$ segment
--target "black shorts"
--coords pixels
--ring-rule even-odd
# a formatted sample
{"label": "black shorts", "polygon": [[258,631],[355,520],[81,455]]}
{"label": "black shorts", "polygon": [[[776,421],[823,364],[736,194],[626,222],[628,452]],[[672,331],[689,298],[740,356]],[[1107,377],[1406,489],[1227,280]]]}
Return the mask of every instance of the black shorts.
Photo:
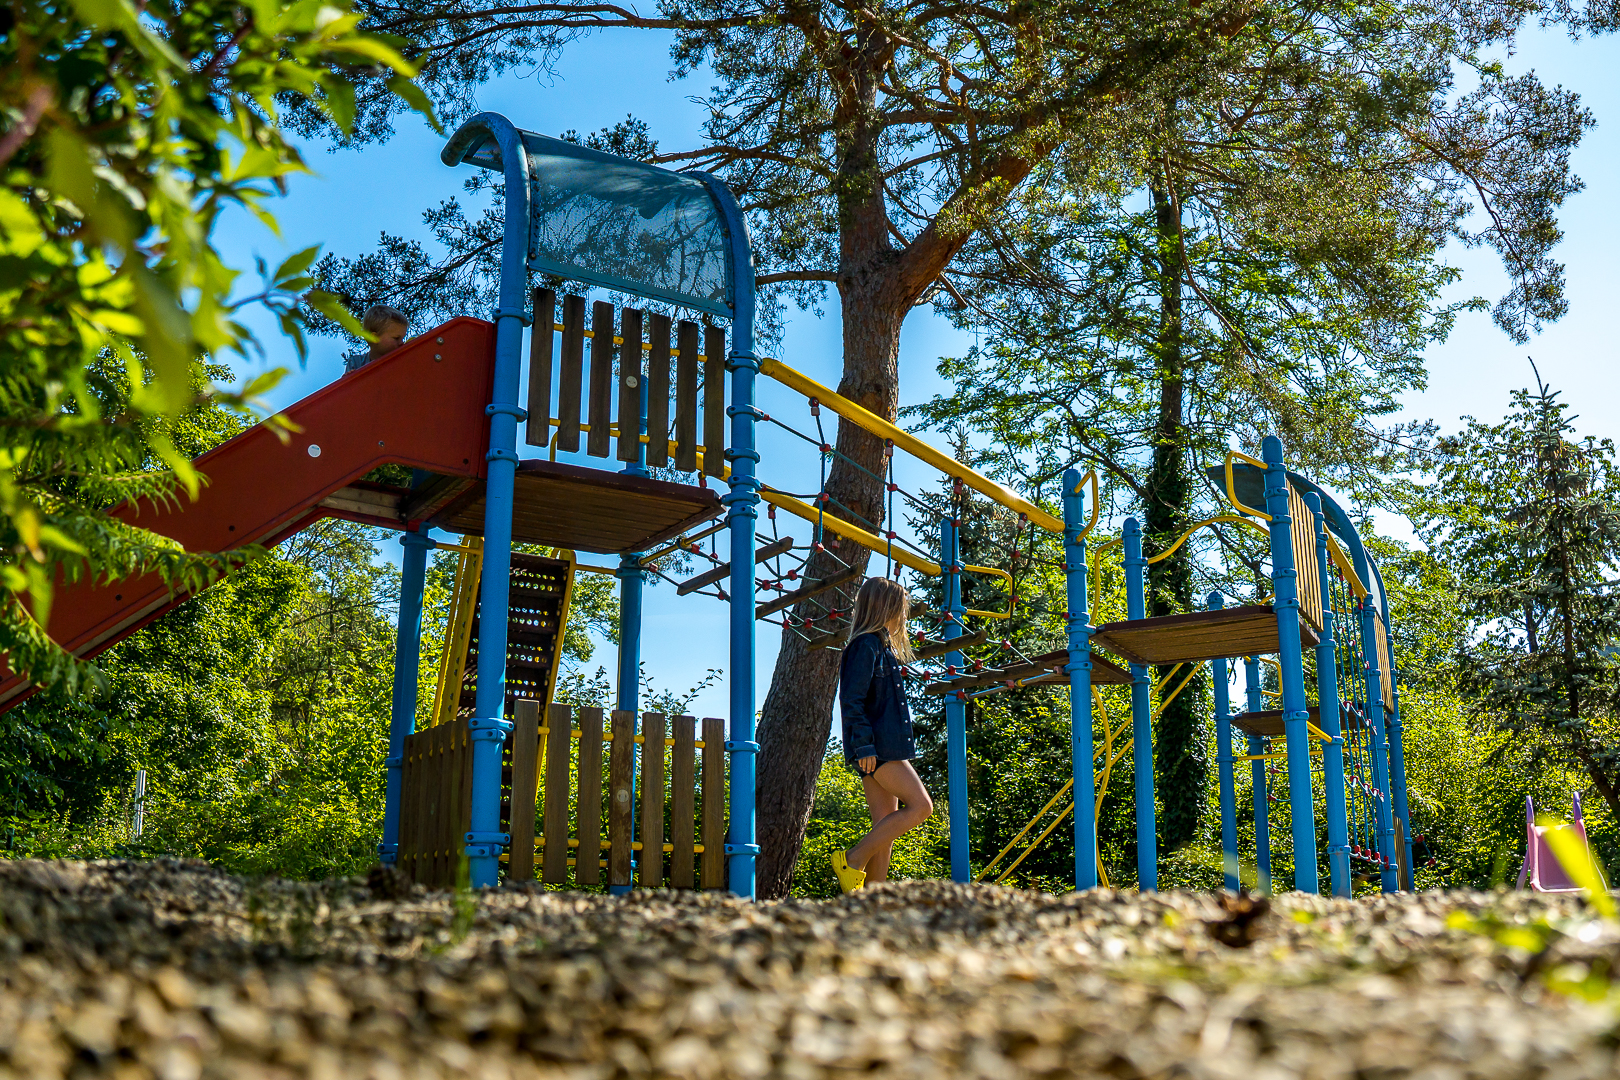
{"label": "black shorts", "polygon": [[[876,764],[871,772],[875,773],[878,769],[894,760],[912,760],[909,758],[887,759],[878,758]],[[872,774],[862,772],[858,760],[848,762],[849,766],[857,775],[862,776],[870,775]]]}

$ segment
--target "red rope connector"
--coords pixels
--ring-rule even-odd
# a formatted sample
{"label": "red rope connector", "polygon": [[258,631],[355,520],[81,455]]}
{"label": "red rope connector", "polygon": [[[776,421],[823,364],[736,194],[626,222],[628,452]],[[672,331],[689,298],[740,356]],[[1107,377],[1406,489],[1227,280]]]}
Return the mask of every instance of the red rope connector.
{"label": "red rope connector", "polygon": [[1004,650],[1011,650],[1013,644],[1008,640],[1005,639],[1001,641],[1001,648]]}
{"label": "red rope connector", "polygon": [[948,676],[954,676],[958,674],[958,668],[954,665],[947,665],[946,672]]}
{"label": "red rope connector", "polygon": [[789,570],[785,575],[786,580],[798,580],[798,571],[796,570]]}
{"label": "red rope connector", "polygon": [[833,453],[833,448],[831,444],[825,443],[820,443],[820,452],[824,454],[829,454]]}
{"label": "red rope connector", "polygon": [[819,412],[820,404],[817,398],[812,397],[809,400],[810,411],[812,416],[819,416]]}
{"label": "red rope connector", "polygon": [[890,530],[885,533],[885,535],[890,541],[897,539],[897,531]]}
{"label": "red rope connector", "polygon": [[892,493],[899,492],[900,489],[897,483],[891,482],[887,484],[887,490]]}

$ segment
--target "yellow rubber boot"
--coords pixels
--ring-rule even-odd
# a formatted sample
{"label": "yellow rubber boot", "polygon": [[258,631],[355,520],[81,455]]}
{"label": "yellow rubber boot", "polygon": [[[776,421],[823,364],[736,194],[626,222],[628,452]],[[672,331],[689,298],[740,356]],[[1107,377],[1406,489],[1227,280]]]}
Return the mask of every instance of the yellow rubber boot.
{"label": "yellow rubber boot", "polygon": [[847,862],[847,852],[841,849],[833,852],[830,857],[833,868],[842,892],[848,893],[860,888],[864,885],[866,875],[863,870],[850,867]]}

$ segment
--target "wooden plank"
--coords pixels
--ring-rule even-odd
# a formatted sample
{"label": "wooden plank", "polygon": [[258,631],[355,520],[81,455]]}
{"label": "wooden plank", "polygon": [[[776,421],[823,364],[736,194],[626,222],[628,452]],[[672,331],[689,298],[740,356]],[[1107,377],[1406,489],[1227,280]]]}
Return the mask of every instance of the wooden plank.
{"label": "wooden plank", "polygon": [[584,364],[584,339],[585,303],[583,298],[572,295],[564,295],[562,307],[562,325],[560,353],[560,370],[557,414],[559,424],[556,437],[557,449],[576,453],[580,448],[580,430]]}
{"label": "wooden plank", "polygon": [[456,813],[451,834],[451,844],[448,863],[451,885],[459,885],[464,882],[461,873],[465,860],[465,835],[471,828],[471,801],[473,758],[467,720],[457,720],[458,730],[453,734],[459,761],[459,796],[456,802]]}
{"label": "wooden plank", "polygon": [[614,710],[611,718],[613,739],[609,751],[609,886],[627,886],[631,884],[631,842],[634,807],[633,795],[635,716],[634,712]]}
{"label": "wooden plank", "polygon": [[664,814],[666,795],[664,761],[665,713],[647,712],[642,714],[642,733],[644,740],[641,746],[638,791],[641,810],[640,839],[642,846],[638,863],[637,884],[644,888],[661,888],[663,879]]}
{"label": "wooden plank", "polygon": [[456,809],[460,788],[460,775],[454,755],[454,737],[457,721],[441,725],[433,763],[439,774],[439,796],[435,811],[435,835],[433,847],[432,879],[430,883],[437,888],[454,884],[454,865],[449,861],[456,816]]}
{"label": "wooden plank", "polygon": [[530,369],[525,439],[529,445],[546,446],[550,440],[551,394],[555,324],[555,291],[538,287],[533,293],[533,321],[531,334]]}
{"label": "wooden plank", "polygon": [[[677,595],[684,595],[706,586],[726,579],[731,571],[730,563],[723,563],[678,584]],[[761,548],[756,548],[755,562],[760,563],[779,556],[793,549],[794,541],[792,537],[784,537]]]}
{"label": "wooden plank", "polygon": [[642,311],[627,307],[622,312],[620,361],[619,368],[617,460],[632,463],[639,461],[641,444],[640,440],[643,385],[642,358]]}
{"label": "wooden plank", "polygon": [[548,726],[544,796],[544,838],[543,881],[548,884],[566,884],[567,870],[570,799],[570,776],[572,709],[568,704],[552,704],[548,712]]}
{"label": "wooden plank", "polygon": [[670,822],[672,850],[670,856],[670,887],[675,888],[691,888],[695,887],[694,854],[696,825],[695,812],[695,764],[696,718],[686,715],[672,717],[672,747],[670,780],[671,804]]}
{"label": "wooden plank", "polygon": [[851,567],[824,579],[805,579],[805,583],[798,589],[756,606],[756,618],[764,618],[810,597],[859,579],[863,576],[864,571],[857,567]]}
{"label": "wooden plank", "polygon": [[592,338],[588,421],[590,428],[587,438],[587,454],[604,458],[610,455],[611,440],[614,348],[614,316],[612,303],[597,301],[592,304]]}
{"label": "wooden plank", "polygon": [[[1285,735],[1284,715],[1282,710],[1266,710],[1252,713],[1247,712],[1236,714],[1231,717],[1231,724],[1250,735],[1260,737],[1279,737]],[[1320,711],[1318,706],[1308,706],[1308,720],[1320,727]],[[1310,744],[1314,750],[1319,744],[1312,735]]]}
{"label": "wooden plank", "polygon": [[649,343],[651,347],[647,359],[647,426],[649,437],[647,462],[650,467],[668,467],[668,442],[670,431],[669,400],[670,396],[670,342],[671,322],[668,316],[654,313],[649,316]]}
{"label": "wooden plank", "polygon": [[1314,515],[1299,492],[1289,483],[1288,490],[1291,546],[1295,560],[1297,597],[1301,614],[1319,632],[1323,625],[1321,583],[1317,558],[1317,536]]}
{"label": "wooden plank", "polygon": [[530,881],[534,878],[535,824],[539,775],[539,732],[541,713],[540,702],[521,698],[516,704],[515,723],[511,738],[512,752],[512,777],[510,821],[509,831],[512,837],[507,875],[507,881]]}
{"label": "wooden plank", "polygon": [[698,353],[700,349],[699,325],[684,319],[678,325],[678,350],[675,396],[676,400],[675,437],[677,448],[674,468],[683,471],[696,471],[697,465]]}
{"label": "wooden plank", "polygon": [[579,842],[576,852],[575,883],[583,885],[594,885],[600,882],[600,863],[602,832],[602,791],[603,711],[599,708],[581,708],[579,712],[578,795],[576,806],[576,826]]}
{"label": "wooden plank", "polygon": [[702,750],[702,790],[703,802],[700,840],[704,847],[701,861],[702,887],[706,890],[723,889],[725,874],[724,844],[726,812],[724,729],[723,719],[709,717],[702,720],[704,746]]}
{"label": "wooden plank", "polygon": [[703,366],[704,453],[703,470],[706,476],[721,478],[725,467],[724,451],[726,442],[725,433],[725,330],[716,326],[707,326],[705,330],[705,358]]}

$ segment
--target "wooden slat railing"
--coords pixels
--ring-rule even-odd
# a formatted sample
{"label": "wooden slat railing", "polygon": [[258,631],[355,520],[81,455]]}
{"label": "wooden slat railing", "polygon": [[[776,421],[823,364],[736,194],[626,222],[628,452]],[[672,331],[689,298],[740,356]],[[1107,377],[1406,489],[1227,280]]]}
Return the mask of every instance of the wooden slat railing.
{"label": "wooden slat railing", "polygon": [[[520,701],[513,739],[511,850],[507,880],[532,880],[538,860],[541,880],[551,885],[600,885],[605,867],[608,885],[718,889],[724,886],[725,768],[723,721],[705,717],[700,741],[696,717],[643,713],[638,735],[635,713],[613,711],[605,734],[603,710],[553,703],[543,727],[537,702]],[[527,828],[517,817],[527,814]],[[541,828],[534,832],[537,811]]]}
{"label": "wooden slat railing", "polygon": [[[613,305],[599,300],[590,305],[590,327],[586,328],[586,300],[573,294],[561,297],[561,321],[557,323],[558,297],[552,289],[535,289],[526,439],[530,445],[551,446],[562,452],[579,452],[584,432],[584,452],[591,456],[635,462],[641,447],[640,417],[643,388],[647,397],[647,457],[650,467],[671,466],[670,442],[674,444],[673,465],[678,470],[722,477],[727,429],[725,393],[725,329],[684,320],[674,325],[668,316],[627,307],[621,310],[616,332]],[[585,340],[591,341],[587,372]],[[552,386],[555,378],[557,399],[553,409]],[[677,348],[670,348],[673,329]]]}

